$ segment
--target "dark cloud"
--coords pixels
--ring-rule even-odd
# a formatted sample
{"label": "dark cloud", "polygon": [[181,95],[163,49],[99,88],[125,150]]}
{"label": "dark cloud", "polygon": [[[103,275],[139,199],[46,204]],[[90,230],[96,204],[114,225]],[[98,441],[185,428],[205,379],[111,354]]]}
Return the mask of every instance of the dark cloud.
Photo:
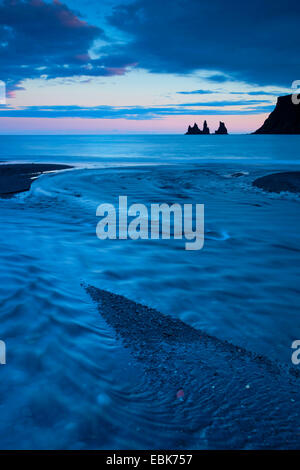
{"label": "dark cloud", "polygon": [[[23,79],[43,77],[47,78],[85,76],[89,77],[119,75],[124,73],[132,65],[157,73],[167,73],[188,74],[197,70],[206,70],[205,77],[214,84],[236,79],[261,85],[284,85],[289,87],[292,81],[300,78],[300,65],[297,54],[300,43],[299,27],[300,5],[299,0],[288,0],[284,2],[277,0],[255,0],[245,2],[214,0],[207,2],[199,0],[125,0],[111,0],[107,4],[119,3],[105,22],[98,14],[110,36],[100,27],[86,22],[80,15],[58,0],[0,0],[0,78],[6,82],[9,90],[15,88]],[[99,59],[89,57],[89,51],[97,39],[105,41],[105,46],[99,46]],[[76,3],[92,16],[91,12],[98,9],[98,4],[78,1]],[[111,38],[119,38],[119,43]],[[118,34],[114,36],[117,27]]]}
{"label": "dark cloud", "polygon": [[186,107],[193,107],[198,106],[204,107],[202,106],[213,107],[219,107],[240,106],[245,106],[262,104],[267,105],[266,100],[246,100],[226,101],[225,100],[221,101],[199,102],[186,103],[182,103],[177,106]]}
{"label": "dark cloud", "polygon": [[132,106],[128,107],[101,106],[91,107],[69,106],[31,106],[21,109],[17,109],[0,106],[0,117],[38,118],[78,118],[101,119],[116,119],[121,118],[133,120],[145,120],[156,119],[164,117],[180,115],[232,115],[255,114],[264,113],[272,111],[273,106],[261,106],[256,106],[243,108],[245,109],[227,110],[223,109],[213,110],[208,108],[204,109],[191,109],[179,106],[151,107]]}
{"label": "dark cloud", "polygon": [[253,91],[247,91],[241,92],[237,91],[235,92],[233,91],[229,93],[232,95],[243,95],[241,94],[253,96],[262,95],[267,96],[278,97],[278,95],[284,95],[288,93],[286,92],[283,93],[281,90],[275,90],[272,92],[268,92],[261,90],[257,90]]}
{"label": "dark cloud", "polygon": [[202,95],[209,94],[220,93],[217,91],[208,90],[204,90],[198,89],[200,90],[184,91],[177,92],[177,94],[190,95],[195,95],[193,94]]}
{"label": "dark cloud", "polygon": [[244,95],[255,96],[260,95],[276,97],[281,94],[284,94],[279,90],[275,90],[272,92],[267,92],[263,90],[245,91],[238,91],[216,90],[206,90],[198,89],[200,90],[184,91],[177,92],[177,94],[188,95],[196,95],[217,94],[239,95]]}
{"label": "dark cloud", "polygon": [[48,78],[69,77],[81,75],[94,76],[104,76],[117,75],[125,72],[128,62],[124,61],[124,56],[118,60],[117,54],[110,59],[106,57],[102,60],[92,60],[88,52],[96,39],[106,40],[105,32],[100,28],[89,24],[80,18],[79,14],[74,12],[58,0],[49,3],[43,0],[2,0],[0,4],[0,79],[6,81],[9,89],[14,89],[20,81],[26,78],[37,78],[41,76]]}
{"label": "dark cloud", "polygon": [[229,77],[226,76],[221,74],[215,74],[208,76],[207,79],[208,80],[212,82],[223,83],[229,80]]}
{"label": "dark cloud", "polygon": [[[300,65],[297,53],[300,43],[299,25],[300,5],[299,0],[263,0],[253,0],[244,2],[216,0],[205,1],[195,0],[134,0],[132,4],[115,7],[109,22],[131,38],[123,48],[124,55],[130,54],[141,67],[154,72],[189,73],[198,70],[212,70],[212,80],[221,82],[231,78],[240,79],[261,85],[269,84],[290,86],[291,82],[300,77]],[[214,71],[220,71],[221,75],[213,75]],[[123,51],[118,46],[118,56]],[[114,54],[113,46],[109,53]]]}

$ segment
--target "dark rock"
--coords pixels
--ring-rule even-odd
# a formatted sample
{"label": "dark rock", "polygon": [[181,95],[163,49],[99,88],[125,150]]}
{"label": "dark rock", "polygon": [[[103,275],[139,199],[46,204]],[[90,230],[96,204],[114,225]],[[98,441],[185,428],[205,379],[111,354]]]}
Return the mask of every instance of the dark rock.
{"label": "dark rock", "polygon": [[202,131],[199,129],[197,124],[195,123],[194,122],[194,126],[189,126],[186,135],[193,135],[202,134]]}
{"label": "dark rock", "polygon": [[230,175],[232,177],[240,177],[245,176],[249,173],[245,172],[236,172]]}
{"label": "dark rock", "polygon": [[292,102],[292,95],[288,95],[284,96],[278,97],[276,107],[266,120],[262,126],[253,133],[255,134],[300,134],[300,103],[298,106]]}
{"label": "dark rock", "polygon": [[264,176],[257,179],[252,183],[252,185],[259,188],[269,192],[273,192],[278,193],[286,191],[293,193],[300,193],[300,171],[296,172],[291,172],[277,173]]}
{"label": "dark rock", "polygon": [[203,129],[202,133],[205,134],[210,134],[210,131],[207,124],[207,123],[206,119],[204,122]]}
{"label": "dark rock", "polygon": [[188,130],[186,133],[186,135],[197,135],[210,134],[210,131],[207,125],[207,121],[206,120],[204,121],[203,130],[201,131],[196,123],[194,123],[194,126],[188,126]]}
{"label": "dark rock", "polygon": [[0,198],[9,198],[15,194],[29,190],[33,181],[44,172],[55,171],[72,168],[71,166],[58,164],[39,164],[41,163],[31,164],[26,163],[22,164],[6,164],[0,165]]}
{"label": "dark rock", "polygon": [[228,132],[227,129],[225,125],[225,123],[220,121],[218,130],[215,131],[215,134],[221,134],[225,135],[226,134],[227,136]]}

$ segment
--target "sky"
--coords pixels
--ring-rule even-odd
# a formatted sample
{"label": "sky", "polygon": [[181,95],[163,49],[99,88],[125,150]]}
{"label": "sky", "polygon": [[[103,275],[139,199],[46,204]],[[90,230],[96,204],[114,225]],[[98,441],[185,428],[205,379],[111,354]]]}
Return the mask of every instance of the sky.
{"label": "sky", "polygon": [[[220,120],[224,121],[230,133],[252,132],[260,126],[274,107],[278,95],[291,93],[292,82],[300,78],[300,62],[298,57],[300,2],[293,0],[256,0],[240,2],[231,0],[64,0],[0,0],[0,134],[57,134],[184,133],[188,125],[196,122],[201,126],[205,118],[212,132],[218,127]],[[3,100],[4,85],[7,99]]]}

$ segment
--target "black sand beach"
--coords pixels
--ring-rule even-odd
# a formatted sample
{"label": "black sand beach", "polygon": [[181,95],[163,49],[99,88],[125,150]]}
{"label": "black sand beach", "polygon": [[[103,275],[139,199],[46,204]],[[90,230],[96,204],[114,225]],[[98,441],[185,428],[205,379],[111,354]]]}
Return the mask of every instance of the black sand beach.
{"label": "black sand beach", "polygon": [[254,187],[255,186],[268,192],[273,192],[278,193],[287,191],[293,193],[300,193],[300,172],[295,171],[293,172],[280,172],[264,176],[257,179],[252,183]]}
{"label": "black sand beach", "polygon": [[[117,336],[143,366],[148,382],[148,387],[166,396],[171,395],[175,399],[166,403],[171,420],[181,422],[181,415],[189,416],[190,427],[196,426],[205,446],[209,448],[229,447],[234,448],[296,448],[299,440],[299,383],[298,372],[295,368],[283,367],[274,363],[265,357],[247,351],[195,329],[180,320],[163,314],[153,309],[129,300],[122,296],[90,286],[85,286],[87,291],[98,306],[98,311],[115,331]],[[180,403],[175,401],[176,393]]]}
{"label": "black sand beach", "polygon": [[6,164],[0,165],[0,197],[5,198],[9,198],[15,194],[29,190],[34,179],[42,174],[46,172],[65,169],[72,168],[71,166],[61,164],[23,163],[21,164]]}
{"label": "black sand beach", "polygon": [[[249,170],[249,175],[238,166],[231,169],[218,168],[216,172],[208,165],[200,167],[117,169],[90,168],[46,176],[35,182],[30,199],[14,198],[2,201],[3,219],[1,237],[3,328],[2,338],[7,339],[9,360],[3,385],[3,416],[0,427],[3,447],[10,448],[21,442],[22,448],[155,448],[159,446],[176,449],[199,448],[211,449],[296,448],[299,444],[299,371],[291,363],[292,341],[298,337],[297,314],[297,207],[293,199],[275,198],[251,186],[256,177],[266,175],[268,171]],[[170,243],[112,241],[106,244],[95,239],[96,205],[101,201],[113,202],[117,194],[130,194],[133,202],[178,201],[187,196],[210,205],[206,247],[197,257]],[[6,164],[0,168],[0,190],[7,198],[15,190],[29,190],[32,179],[47,171],[70,168],[64,165]],[[274,231],[273,224],[279,221],[287,230]],[[5,429],[12,429],[17,415],[19,427],[5,435]],[[88,285],[87,294],[78,286],[84,279]],[[215,195],[222,190],[222,200]],[[15,386],[20,376],[20,387]]]}

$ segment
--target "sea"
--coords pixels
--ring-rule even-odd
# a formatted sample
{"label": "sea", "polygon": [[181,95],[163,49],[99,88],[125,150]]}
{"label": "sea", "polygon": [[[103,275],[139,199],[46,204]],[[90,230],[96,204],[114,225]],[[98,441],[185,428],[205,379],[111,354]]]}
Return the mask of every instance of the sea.
{"label": "sea", "polygon": [[[34,180],[30,190],[8,199],[0,199],[0,339],[6,343],[6,365],[0,365],[0,447],[7,449],[133,449],[168,448],[173,445],[202,448],[207,445],[194,429],[184,433],[184,440],[173,442],[174,426],[164,413],[165,401],[145,380],[142,367],[101,315],[83,286],[88,284],[125,297],[178,319],[221,340],[264,356],[274,363],[291,366],[292,342],[300,338],[299,304],[300,296],[300,196],[289,193],[269,193],[251,185],[256,178],[276,172],[300,170],[300,136],[234,135],[223,136],[145,135],[6,136],[0,135],[0,161],[8,163],[65,163],[75,168],[47,173]],[[184,241],[175,239],[101,240],[96,236],[97,206],[106,203],[117,206],[120,195],[128,197],[128,204],[142,203],[148,207],[153,203],[204,204],[205,226],[203,249],[196,251],[185,250]]]}

